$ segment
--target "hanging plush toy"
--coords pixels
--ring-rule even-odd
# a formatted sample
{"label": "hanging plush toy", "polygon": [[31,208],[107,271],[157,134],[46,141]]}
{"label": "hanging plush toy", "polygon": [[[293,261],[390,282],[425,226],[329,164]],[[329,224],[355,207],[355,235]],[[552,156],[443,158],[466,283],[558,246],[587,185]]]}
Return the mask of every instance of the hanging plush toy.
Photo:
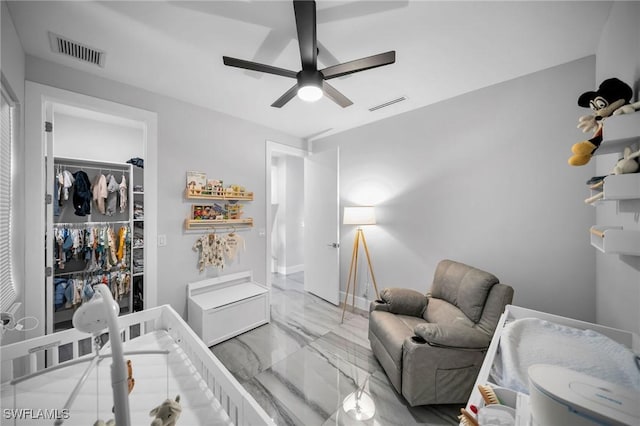
{"label": "hanging plush toy", "polygon": [[591,91],[583,93],[578,99],[578,105],[586,108],[590,108],[594,111],[592,115],[586,115],[579,118],[578,127],[584,132],[594,131],[594,136],[590,139],[574,144],[571,149],[574,155],[567,162],[573,166],[579,166],[587,164],[602,141],[603,120],[609,116],[634,112],[640,108],[640,102],[629,104],[633,94],[631,87],[617,78],[611,78],[602,82],[597,91]]}
{"label": "hanging plush toy", "polygon": [[150,415],[155,417],[150,426],[175,426],[182,410],[180,403],[180,397],[178,394],[175,399],[176,400],[167,399],[157,407],[150,411]]}

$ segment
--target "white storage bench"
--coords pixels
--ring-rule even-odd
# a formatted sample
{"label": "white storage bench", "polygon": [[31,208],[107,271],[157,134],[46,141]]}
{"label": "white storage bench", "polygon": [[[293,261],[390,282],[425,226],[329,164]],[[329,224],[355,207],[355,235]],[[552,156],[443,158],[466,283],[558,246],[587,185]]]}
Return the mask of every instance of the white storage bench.
{"label": "white storage bench", "polygon": [[269,288],[253,281],[251,272],[247,271],[204,280],[188,284],[188,299],[187,307],[188,323],[208,347],[270,322],[270,309]]}

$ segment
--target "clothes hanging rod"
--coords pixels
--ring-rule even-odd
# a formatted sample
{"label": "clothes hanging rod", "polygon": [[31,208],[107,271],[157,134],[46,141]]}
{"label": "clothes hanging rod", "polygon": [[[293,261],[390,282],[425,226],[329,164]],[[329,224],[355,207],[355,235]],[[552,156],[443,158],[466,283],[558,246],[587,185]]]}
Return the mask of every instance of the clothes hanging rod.
{"label": "clothes hanging rod", "polygon": [[53,278],[59,278],[70,277],[76,275],[80,275],[84,277],[88,275],[94,276],[99,275],[107,275],[116,274],[122,272],[126,274],[133,274],[127,270],[124,271],[116,265],[109,270],[102,269],[88,270],[88,269],[60,272],[65,270],[63,269],[59,269],[54,273]]}
{"label": "clothes hanging rod", "polygon": [[120,221],[111,221],[93,222],[95,221],[89,222],[68,222],[66,223],[62,222],[54,223],[54,229],[62,227],[77,227],[100,226],[112,225],[123,224],[130,224],[130,221],[126,220]]}
{"label": "clothes hanging rod", "polygon": [[80,170],[84,170],[86,169],[93,170],[117,172],[128,172],[130,167],[124,167],[120,168],[112,166],[107,167],[87,166],[83,165],[79,165],[60,163],[56,163],[55,166],[56,168],[60,167],[64,167],[73,168]]}

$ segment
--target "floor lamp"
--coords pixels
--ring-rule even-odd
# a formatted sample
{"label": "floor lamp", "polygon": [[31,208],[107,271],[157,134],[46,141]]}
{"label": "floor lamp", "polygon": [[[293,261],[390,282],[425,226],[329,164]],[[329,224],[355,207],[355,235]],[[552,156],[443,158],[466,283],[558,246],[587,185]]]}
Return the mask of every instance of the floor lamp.
{"label": "floor lamp", "polygon": [[376,224],[375,212],[374,207],[363,207],[345,207],[344,210],[343,224],[348,225],[358,225],[354,240],[349,276],[347,283],[343,308],[342,318],[341,322],[343,322],[347,304],[352,276],[353,278],[352,301],[352,308],[355,308],[355,300],[357,276],[358,257],[360,244],[361,240],[364,247],[369,269],[377,298],[379,298],[378,290],[374,275],[367,244],[361,225],[371,225]]}

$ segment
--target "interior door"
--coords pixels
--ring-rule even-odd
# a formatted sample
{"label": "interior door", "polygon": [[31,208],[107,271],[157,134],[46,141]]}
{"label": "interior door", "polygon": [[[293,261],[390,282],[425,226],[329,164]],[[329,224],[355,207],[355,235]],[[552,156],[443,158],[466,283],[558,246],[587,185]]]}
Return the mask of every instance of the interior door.
{"label": "interior door", "polygon": [[304,289],[336,305],[339,305],[339,220],[338,169],[339,153],[337,148],[330,150],[311,154],[305,158],[304,177],[304,218],[305,224],[304,247],[304,258],[305,268]]}

